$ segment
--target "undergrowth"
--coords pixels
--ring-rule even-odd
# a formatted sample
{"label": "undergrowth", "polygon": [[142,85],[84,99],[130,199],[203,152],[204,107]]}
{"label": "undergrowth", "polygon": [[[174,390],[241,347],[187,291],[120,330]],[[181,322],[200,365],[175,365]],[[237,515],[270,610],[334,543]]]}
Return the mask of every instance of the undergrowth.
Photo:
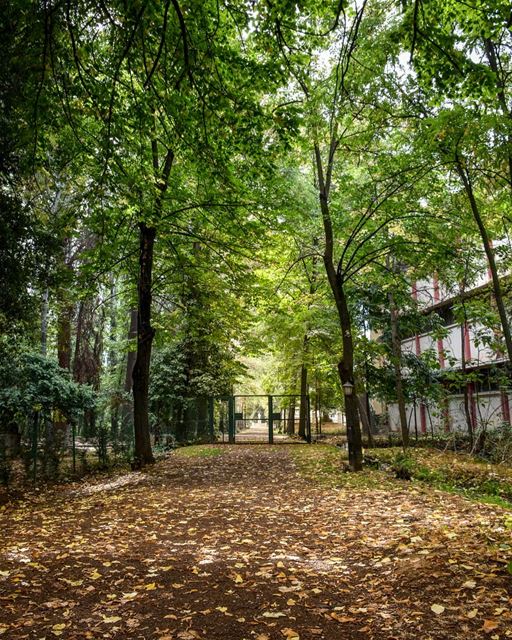
{"label": "undergrowth", "polygon": [[346,459],[346,452],[335,446],[327,445],[301,445],[288,448],[300,474],[308,479],[329,487],[364,489],[374,489],[397,488],[397,483],[389,475],[378,469],[365,469],[364,473],[350,473],[345,471]]}
{"label": "undergrowth", "polygon": [[441,452],[423,449],[409,450],[406,454],[400,449],[371,450],[371,457],[379,461],[381,468],[387,469],[399,477],[408,477],[412,479],[446,491],[462,494],[470,498],[507,507],[512,507],[512,470],[502,465],[491,464],[468,454],[460,453]]}
{"label": "undergrowth", "polygon": [[424,449],[414,449],[404,454],[400,448],[374,449],[368,451],[364,471],[360,473],[345,473],[346,453],[337,447],[328,445],[310,446],[306,445],[290,448],[290,453],[301,475],[317,483],[330,487],[361,489],[395,489],[404,487],[404,482],[409,480],[452,493],[456,493],[477,501],[512,508],[512,470],[502,465],[494,465],[466,454],[457,454]]}

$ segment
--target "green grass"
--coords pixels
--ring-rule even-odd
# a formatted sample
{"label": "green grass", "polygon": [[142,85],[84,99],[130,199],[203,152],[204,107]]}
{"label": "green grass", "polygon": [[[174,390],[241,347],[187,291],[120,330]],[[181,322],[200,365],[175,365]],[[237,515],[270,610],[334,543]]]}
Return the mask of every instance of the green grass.
{"label": "green grass", "polygon": [[194,446],[181,447],[175,451],[175,455],[186,457],[198,457],[203,458],[219,456],[223,453],[223,448],[217,447],[210,445],[192,445]]}
{"label": "green grass", "polygon": [[[466,454],[445,453],[431,450],[412,450],[404,457],[401,448],[372,450],[367,452],[386,466],[382,469],[375,469],[367,467],[360,473],[348,473],[343,470],[347,453],[331,445],[304,446],[291,447],[289,450],[300,474],[311,481],[329,487],[366,490],[395,490],[410,487],[428,486],[465,497],[471,500],[512,509],[512,493],[511,470],[479,461]],[[413,481],[399,480],[394,476],[397,467],[407,468]]]}
{"label": "green grass", "polygon": [[300,474],[309,480],[329,487],[359,489],[385,489],[400,488],[402,484],[380,470],[366,468],[362,473],[347,473],[344,469],[347,459],[346,452],[334,446],[328,445],[301,445],[288,448]]}
{"label": "green grass", "polygon": [[476,501],[512,508],[512,469],[499,465],[494,465],[464,453],[443,452],[426,449],[410,449],[405,456],[400,448],[392,448],[383,450],[372,450],[371,455],[382,463],[387,464],[391,473],[397,470],[406,470],[410,473],[412,480],[452,493],[460,495]]}

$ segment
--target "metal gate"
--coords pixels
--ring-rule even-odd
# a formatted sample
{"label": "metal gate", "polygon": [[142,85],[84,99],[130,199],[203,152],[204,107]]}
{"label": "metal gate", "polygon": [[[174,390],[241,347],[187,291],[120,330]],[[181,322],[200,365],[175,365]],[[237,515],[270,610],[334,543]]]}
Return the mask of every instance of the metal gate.
{"label": "metal gate", "polygon": [[284,443],[296,443],[298,439],[291,437],[299,431],[301,406],[305,416],[303,437],[306,442],[311,443],[311,431],[310,402],[309,395],[302,396],[298,394],[276,394],[272,395],[254,394],[243,394],[214,398],[210,396],[208,404],[210,442],[225,442],[230,444],[241,443],[265,443],[269,444]]}

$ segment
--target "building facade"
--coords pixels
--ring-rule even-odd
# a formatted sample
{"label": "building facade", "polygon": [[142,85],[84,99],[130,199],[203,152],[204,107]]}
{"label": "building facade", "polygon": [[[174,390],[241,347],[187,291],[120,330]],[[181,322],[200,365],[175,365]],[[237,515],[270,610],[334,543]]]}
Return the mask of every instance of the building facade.
{"label": "building facade", "polygon": [[[493,299],[490,273],[484,269],[472,286],[463,292],[450,290],[438,281],[437,277],[412,283],[411,294],[424,315],[436,314],[443,330],[430,331],[409,336],[401,341],[402,354],[407,361],[406,354],[423,355],[428,351],[431,357],[436,359],[439,368],[436,375],[437,383],[443,385],[442,400],[433,401],[420,396],[407,404],[406,413],[410,431],[420,434],[442,431],[467,431],[469,419],[475,432],[485,429],[492,429],[504,423],[510,423],[512,401],[510,386],[504,380],[504,367],[509,363],[500,347],[500,337],[482,323],[474,320],[461,323],[455,319],[454,306],[464,298],[469,301],[476,296],[492,307]],[[389,404],[388,409],[389,428],[395,432],[400,430],[399,412],[397,404]],[[465,383],[453,381],[465,379],[469,379]],[[407,377],[406,366],[403,377]]]}

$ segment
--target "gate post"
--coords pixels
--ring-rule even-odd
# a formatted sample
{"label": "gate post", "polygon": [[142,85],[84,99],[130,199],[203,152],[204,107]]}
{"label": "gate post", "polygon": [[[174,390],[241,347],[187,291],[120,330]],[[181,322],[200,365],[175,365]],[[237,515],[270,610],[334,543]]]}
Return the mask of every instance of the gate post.
{"label": "gate post", "polygon": [[208,420],[209,430],[210,442],[213,443],[214,441],[214,401],[213,397],[208,397]]}
{"label": "gate post", "polygon": [[310,444],[312,439],[311,436],[311,411],[310,398],[309,393],[306,397],[306,405],[307,409],[306,422],[306,441]]}
{"label": "gate post", "polygon": [[231,445],[235,443],[235,421],[234,417],[235,409],[235,400],[234,396],[230,396],[228,400],[228,441]]}
{"label": "gate post", "polygon": [[269,444],[273,444],[273,396],[269,394],[268,399],[268,428]]}

